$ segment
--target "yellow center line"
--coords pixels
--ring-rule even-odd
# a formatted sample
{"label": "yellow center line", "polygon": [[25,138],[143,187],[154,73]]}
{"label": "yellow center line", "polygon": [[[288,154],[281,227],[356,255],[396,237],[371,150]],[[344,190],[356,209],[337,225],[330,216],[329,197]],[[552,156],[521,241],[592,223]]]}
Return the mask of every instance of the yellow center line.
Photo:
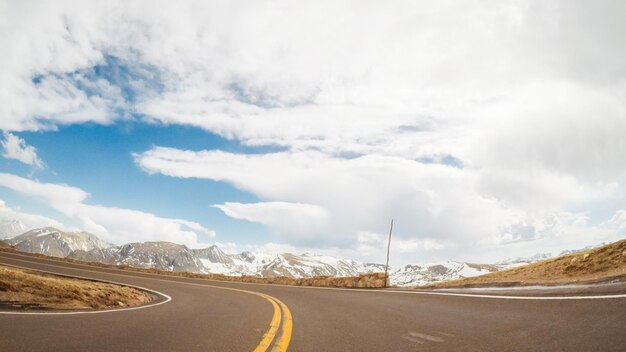
{"label": "yellow center line", "polygon": [[259,344],[252,352],[264,352],[268,349],[275,337],[281,322],[281,311],[277,303],[272,299],[262,294],[258,295],[262,297],[271,302],[272,306],[273,304],[274,312],[273,317],[270,323],[270,327],[268,331],[264,335],[262,340]]}
{"label": "yellow center line", "polygon": [[[264,334],[263,338],[259,344],[252,352],[264,352],[268,349],[275,337],[281,324],[281,307],[285,317],[282,327],[282,333],[280,338],[276,343],[272,351],[286,351],[290,342],[292,330],[292,317],[290,311],[284,303],[272,296],[259,292],[227,287],[181,281],[154,278],[137,275],[137,278],[148,280],[182,284],[191,286],[208,287],[245,293],[255,295],[264,298],[272,304],[274,311],[272,319],[268,331]],[[91,272],[90,270],[77,268],[70,265],[66,267],[60,265],[50,264],[46,263],[47,267],[54,267],[74,270]],[[134,277],[126,273],[100,272],[105,274],[128,277]],[[35,261],[21,259],[11,258],[13,260],[30,263],[41,264]],[[37,271],[37,269],[22,267],[26,269]],[[157,276],[159,274],[152,274]]]}
{"label": "yellow center line", "polygon": [[284,316],[281,335],[279,339],[274,346],[271,352],[286,352],[289,345],[291,339],[292,329],[293,325],[291,312],[285,304],[279,300],[275,298],[272,299],[276,300],[282,309]]}

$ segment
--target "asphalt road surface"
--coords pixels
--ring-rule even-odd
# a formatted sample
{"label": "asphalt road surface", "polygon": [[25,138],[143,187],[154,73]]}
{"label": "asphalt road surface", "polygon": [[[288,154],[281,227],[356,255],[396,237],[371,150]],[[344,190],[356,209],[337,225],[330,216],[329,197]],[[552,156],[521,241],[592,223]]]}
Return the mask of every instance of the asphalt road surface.
{"label": "asphalt road surface", "polygon": [[[74,276],[86,277],[134,285],[160,292],[172,298],[162,297],[152,305],[140,309],[109,311],[103,313],[73,314],[0,314],[0,351],[281,351],[522,351],[626,351],[626,288],[624,284],[560,292],[540,290],[470,292],[481,296],[458,295],[449,291],[443,293],[385,290],[324,289],[220,282],[208,280],[180,278],[80,265],[0,251],[0,263]],[[495,293],[508,298],[484,297]],[[580,295],[597,297],[592,299],[580,299]],[[621,294],[623,298],[610,297]]]}

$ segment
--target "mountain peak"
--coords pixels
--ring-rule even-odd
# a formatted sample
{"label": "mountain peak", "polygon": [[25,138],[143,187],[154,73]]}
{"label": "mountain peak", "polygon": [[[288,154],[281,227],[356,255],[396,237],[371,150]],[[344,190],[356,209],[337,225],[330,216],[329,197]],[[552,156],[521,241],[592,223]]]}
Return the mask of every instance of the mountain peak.
{"label": "mountain peak", "polygon": [[[299,255],[292,253],[273,254],[245,251],[238,254],[227,254],[216,244],[200,249],[190,249],[184,245],[163,241],[151,241],[130,243],[118,246],[111,246],[94,235],[86,232],[64,232],[53,227],[45,227],[28,231],[7,241],[19,250],[61,257],[68,257],[80,260],[174,271],[184,271],[202,273],[217,273],[236,276],[249,275],[264,277],[286,276],[296,278],[303,278],[315,276],[356,276],[364,273],[381,272],[385,271],[385,265],[378,263],[362,263],[355,260],[339,258],[307,252]],[[390,282],[394,285],[403,286],[411,286],[427,284],[448,280],[480,275],[544,259],[550,258],[551,254],[541,253],[531,257],[510,259],[497,264],[481,264],[451,261],[411,264],[396,268],[389,267]]]}
{"label": "mountain peak", "polygon": [[85,232],[65,232],[53,227],[45,227],[33,229],[6,241],[17,249],[23,251],[43,254],[60,257],[66,257],[72,252],[78,250],[88,251],[94,249],[101,249],[109,247],[111,245],[101,240],[95,235]]}

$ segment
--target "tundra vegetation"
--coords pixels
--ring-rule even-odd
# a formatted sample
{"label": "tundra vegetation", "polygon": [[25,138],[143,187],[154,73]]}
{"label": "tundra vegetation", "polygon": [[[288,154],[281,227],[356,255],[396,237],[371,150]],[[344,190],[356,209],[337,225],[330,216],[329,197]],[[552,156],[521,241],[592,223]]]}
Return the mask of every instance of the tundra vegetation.
{"label": "tundra vegetation", "polygon": [[437,283],[425,287],[432,288],[470,287],[491,286],[553,285],[577,283],[586,283],[603,282],[617,280],[626,280],[626,239],[586,251],[578,252],[510,269],[474,277]]}
{"label": "tundra vegetation", "polygon": [[151,302],[154,298],[152,294],[130,287],[94,281],[70,278],[0,265],[0,307],[16,309],[48,309],[91,310],[121,307],[137,306]]}

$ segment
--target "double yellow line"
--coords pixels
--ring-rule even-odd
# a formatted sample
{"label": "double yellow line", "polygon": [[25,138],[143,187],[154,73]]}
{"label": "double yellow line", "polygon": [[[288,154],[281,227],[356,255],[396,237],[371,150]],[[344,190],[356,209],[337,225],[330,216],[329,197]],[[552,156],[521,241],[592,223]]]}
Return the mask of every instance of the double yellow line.
{"label": "double yellow line", "polygon": [[[274,297],[260,292],[252,291],[220,286],[193,284],[195,283],[186,283],[188,284],[209,287],[250,294],[264,298],[272,304],[274,311],[272,319],[270,323],[268,331],[263,336],[263,338],[257,347],[252,352],[265,352],[272,346],[272,342],[274,342],[271,352],[286,352],[288,348],[291,338],[293,326],[292,316],[290,311],[286,305],[281,301]],[[279,336],[278,334],[282,321],[282,329]]]}
{"label": "double yellow line", "polygon": [[[187,285],[213,288],[239,292],[258,296],[267,300],[272,304],[274,311],[269,329],[263,336],[262,340],[252,352],[265,352],[274,343],[271,352],[283,352],[287,351],[291,338],[293,326],[292,316],[290,310],[283,302],[272,296],[259,292],[228,287],[173,280],[150,278],[141,275],[140,278],[154,281],[173,282]],[[109,271],[122,271],[119,269],[108,269],[108,274],[128,277],[133,275],[126,272],[126,274],[112,273]],[[74,270],[85,271],[89,270],[77,268],[72,266],[80,266],[91,267],[88,265],[76,263],[71,263],[70,268]],[[60,265],[56,265],[47,263],[47,267],[67,268]],[[27,260],[12,258],[14,260],[22,262],[35,263],[39,263]],[[37,271],[42,271],[26,267],[11,265],[20,268]],[[157,274],[149,273],[140,273],[150,276],[163,276]],[[105,281],[100,279],[82,277],[88,279],[99,281]],[[282,329],[278,338],[276,338],[282,323]],[[21,257],[30,257],[26,255],[15,254]],[[116,284],[126,285],[121,282]],[[53,274],[55,272],[47,272]]]}
{"label": "double yellow line", "polygon": [[[276,340],[271,351],[274,352],[282,352],[287,351],[291,338],[293,324],[291,312],[285,304],[274,297],[262,293],[251,291],[246,291],[248,292],[262,297],[271,302],[274,309],[273,317],[271,321],[269,330],[265,333],[261,342],[254,350],[254,352],[265,352],[270,346],[274,340]],[[279,328],[281,324],[282,319],[282,330],[280,336],[276,339]]]}

